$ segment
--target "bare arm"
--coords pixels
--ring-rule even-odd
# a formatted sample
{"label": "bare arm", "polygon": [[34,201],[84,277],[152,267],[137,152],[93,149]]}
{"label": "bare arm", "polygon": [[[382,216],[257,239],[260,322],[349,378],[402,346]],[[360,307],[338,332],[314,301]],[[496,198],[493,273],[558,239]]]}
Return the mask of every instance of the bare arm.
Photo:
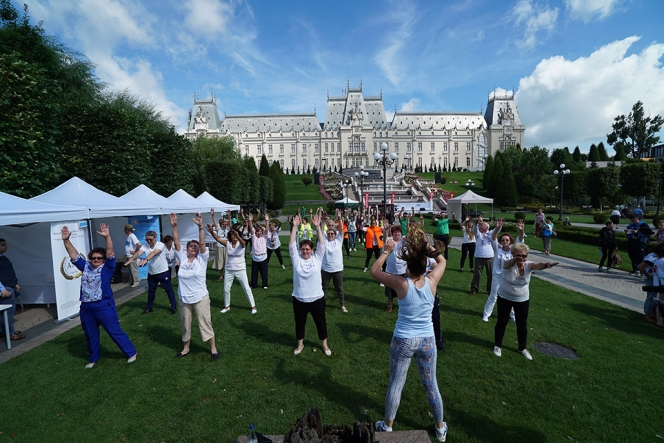
{"label": "bare arm", "polygon": [[76,249],[73,245],[70,240],[70,236],[71,234],[67,226],[63,226],[61,230],[62,239],[66,250],[69,256],[74,261],[79,255]]}
{"label": "bare arm", "polygon": [[394,240],[390,238],[384,243],[384,251],[374,263],[371,268],[369,273],[375,280],[395,290],[398,298],[403,299],[407,293],[408,289],[408,284],[405,278],[387,273],[381,270],[382,267],[390,253],[392,253],[395,246]]}
{"label": "bare arm", "polygon": [[105,238],[106,257],[109,258],[114,257],[114,249],[112,241],[110,234],[110,228],[106,224],[102,223],[100,225],[100,229],[97,233]]}
{"label": "bare arm", "polygon": [[203,219],[201,213],[196,213],[193,219],[194,223],[198,226],[199,236],[199,254],[205,254],[207,251],[205,243],[205,232],[203,226]]}
{"label": "bare arm", "polygon": [[519,231],[518,239],[520,242],[524,242],[525,234],[524,229],[525,231],[525,224],[524,220],[518,220],[517,224],[517,228]]}
{"label": "bare arm", "polygon": [[299,214],[296,214],[292,219],[291,224],[292,222],[292,227],[290,235],[290,240],[289,244],[291,244],[296,243],[297,239],[297,235],[300,223],[301,222]]}
{"label": "bare arm", "polygon": [[[178,219],[176,214],[172,212],[169,215],[169,219],[171,224],[175,250],[180,252],[181,248],[181,244],[179,238],[178,223]],[[214,219],[214,211],[211,211]]]}
{"label": "bare arm", "polygon": [[225,246],[227,245],[227,240],[220,238],[215,231],[213,226],[209,224],[207,226],[208,231],[217,242]]}
{"label": "bare arm", "polygon": [[496,226],[492,232],[492,238],[495,242],[496,239],[497,241],[498,235],[502,229],[502,227],[504,220],[505,219],[499,218],[496,223]]}
{"label": "bare arm", "polygon": [[544,262],[542,263],[532,263],[531,265],[531,269],[534,270],[541,270],[548,269],[559,264],[559,262]]}
{"label": "bare arm", "polygon": [[217,223],[217,221],[215,217],[215,212],[213,208],[211,208],[210,212],[212,219],[213,223],[213,227],[216,229],[219,227]]}
{"label": "bare arm", "polygon": [[318,239],[318,244],[321,245],[325,243],[325,240],[321,225],[321,217],[319,211],[317,211],[317,213],[312,217],[312,221],[315,225]]}

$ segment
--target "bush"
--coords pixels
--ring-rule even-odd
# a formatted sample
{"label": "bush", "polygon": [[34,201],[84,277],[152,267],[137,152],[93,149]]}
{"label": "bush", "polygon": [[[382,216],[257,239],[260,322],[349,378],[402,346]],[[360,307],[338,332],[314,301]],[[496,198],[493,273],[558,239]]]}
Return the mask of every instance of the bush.
{"label": "bush", "polygon": [[607,215],[606,215],[603,213],[596,213],[593,217],[594,222],[598,224],[604,224],[607,220]]}
{"label": "bush", "polygon": [[446,176],[441,176],[441,184],[445,184],[447,183],[448,177]]}
{"label": "bush", "polygon": [[514,213],[514,218],[517,220],[525,220],[525,213],[520,211]]}
{"label": "bush", "polygon": [[655,229],[657,226],[657,222],[660,220],[664,220],[664,215],[655,215],[652,220],[652,225]]}
{"label": "bush", "polygon": [[303,176],[301,180],[304,185],[307,186],[311,185],[312,181],[313,181],[310,177],[306,176]]}

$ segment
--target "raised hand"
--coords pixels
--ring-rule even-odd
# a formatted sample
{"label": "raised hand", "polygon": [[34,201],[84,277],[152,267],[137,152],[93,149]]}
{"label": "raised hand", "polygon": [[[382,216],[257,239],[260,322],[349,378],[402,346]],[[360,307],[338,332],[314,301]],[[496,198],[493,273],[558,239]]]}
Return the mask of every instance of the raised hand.
{"label": "raised hand", "polygon": [[396,244],[392,237],[390,237],[385,241],[384,246],[384,252],[387,252],[388,254],[392,252]]}
{"label": "raised hand", "polygon": [[211,208],[210,213],[213,219],[215,218],[215,213],[214,208]]}
{"label": "raised hand", "polygon": [[206,225],[206,226],[209,233],[213,233],[214,231],[214,226],[213,226],[209,224]]}
{"label": "raised hand", "polygon": [[176,214],[172,212],[172,213],[169,214],[169,219],[172,227],[176,227],[178,223],[178,218]]}
{"label": "raised hand", "polygon": [[69,231],[67,226],[63,226],[61,229],[61,233],[63,241],[64,240],[69,240],[69,239],[71,235],[70,231]]}
{"label": "raised hand", "polygon": [[301,219],[299,214],[298,214],[293,217],[291,222],[294,228],[297,228],[301,223]]}
{"label": "raised hand", "polygon": [[525,225],[524,220],[521,219],[517,221],[517,229],[522,232],[524,231]]}
{"label": "raised hand", "polygon": [[110,228],[105,223],[101,223],[100,226],[100,230],[96,232],[103,237],[105,237],[105,238],[110,236]]}
{"label": "raised hand", "polygon": [[203,227],[203,221],[202,217],[200,213],[196,213],[193,219],[194,223],[201,228]]}
{"label": "raised hand", "polygon": [[253,222],[254,218],[253,219],[253,214],[250,213],[248,218],[250,222]]}
{"label": "raised hand", "polygon": [[317,212],[312,218],[312,222],[315,227],[319,227],[321,222],[321,217]]}
{"label": "raised hand", "polygon": [[504,219],[502,218],[498,218],[496,222],[496,227],[502,227]]}
{"label": "raised hand", "polygon": [[267,212],[266,211],[264,218],[266,222],[269,222],[270,218]]}

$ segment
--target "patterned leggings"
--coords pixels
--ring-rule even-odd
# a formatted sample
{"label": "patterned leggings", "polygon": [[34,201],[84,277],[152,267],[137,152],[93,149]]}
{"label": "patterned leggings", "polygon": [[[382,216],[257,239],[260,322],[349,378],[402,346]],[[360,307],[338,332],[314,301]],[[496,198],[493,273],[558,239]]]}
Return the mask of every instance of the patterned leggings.
{"label": "patterned leggings", "polygon": [[434,337],[405,338],[392,337],[390,356],[390,379],[386,396],[385,419],[394,420],[400,403],[401,394],[405,383],[409,366],[414,356],[419,369],[422,384],[434,418],[436,422],[443,422],[443,401],[437,385],[436,370],[437,352]]}

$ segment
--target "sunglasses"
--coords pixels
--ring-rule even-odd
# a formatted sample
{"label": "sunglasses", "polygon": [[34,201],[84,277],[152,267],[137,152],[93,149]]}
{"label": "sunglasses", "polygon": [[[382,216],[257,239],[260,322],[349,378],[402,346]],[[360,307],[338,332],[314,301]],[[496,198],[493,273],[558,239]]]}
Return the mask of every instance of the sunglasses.
{"label": "sunglasses", "polygon": [[93,256],[92,258],[91,256],[91,261],[97,261],[104,260],[104,257],[98,256]]}
{"label": "sunglasses", "polygon": [[523,255],[515,255],[512,257],[517,258],[525,258],[529,255],[527,254]]}
{"label": "sunglasses", "polygon": [[336,235],[336,232],[332,231],[331,232],[327,232],[328,237],[329,236],[332,235]]}

